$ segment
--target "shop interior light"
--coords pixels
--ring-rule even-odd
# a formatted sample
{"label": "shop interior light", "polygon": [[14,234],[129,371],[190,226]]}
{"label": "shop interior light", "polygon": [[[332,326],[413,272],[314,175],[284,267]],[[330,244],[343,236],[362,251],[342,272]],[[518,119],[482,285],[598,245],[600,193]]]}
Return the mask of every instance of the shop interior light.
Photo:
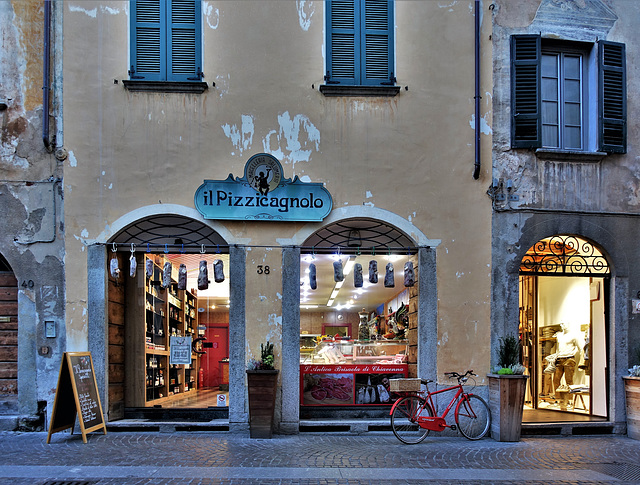
{"label": "shop interior light", "polygon": [[333,305],[334,301],[334,299],[330,299],[327,303],[327,307],[331,307]]}

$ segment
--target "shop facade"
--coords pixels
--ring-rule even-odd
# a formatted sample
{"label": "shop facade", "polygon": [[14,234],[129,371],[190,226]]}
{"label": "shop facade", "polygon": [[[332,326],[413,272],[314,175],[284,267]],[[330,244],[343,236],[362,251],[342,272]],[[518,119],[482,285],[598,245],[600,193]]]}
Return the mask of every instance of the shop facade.
{"label": "shop facade", "polygon": [[[506,68],[494,74],[494,180],[488,190],[493,202],[492,273],[492,341],[510,333],[521,338],[524,362],[530,375],[525,407],[525,421],[548,422],[552,416],[559,431],[563,422],[582,422],[584,427],[601,425],[602,432],[624,432],[626,426],[623,378],[635,358],[637,317],[631,304],[637,297],[639,267],[635,264],[638,206],[628,169],[636,164],[632,135],[637,132],[635,95],[639,83],[627,69],[637,62],[637,52],[628,44],[636,17],[625,2],[556,3],[543,1],[525,3],[516,8],[501,2],[493,11],[493,62]],[[538,92],[525,101],[532,92],[524,83]]]}
{"label": "shop facade", "polygon": [[[8,341],[18,340],[16,367],[21,380],[36,378],[38,387],[25,386],[18,392],[25,413],[37,413],[38,403],[50,411],[58,364],[64,351],[91,351],[108,423],[140,413],[215,407],[231,429],[247,427],[246,366],[266,340],[274,343],[279,373],[277,419],[279,432],[297,433],[301,419],[378,415],[387,407],[385,381],[400,374],[448,382],[443,372],[475,370],[479,394],[484,395],[500,337],[520,335],[529,379],[528,410],[561,412],[565,419],[607,424],[613,432],[624,432],[624,397],[621,379],[638,344],[632,300],[636,299],[640,272],[634,263],[638,212],[634,137],[637,83],[629,68],[638,56],[629,42],[638,19],[625,1],[454,2],[446,6],[413,1],[362,2],[376,8],[382,65],[362,65],[348,78],[336,40],[345,33],[329,21],[342,15],[334,2],[187,2],[187,60],[173,71],[173,56],[145,66],[147,44],[137,42],[151,11],[166,28],[172,2],[117,1],[76,4],[53,2],[51,26],[61,41],[51,46],[53,61],[55,149],[37,156],[24,174],[8,169],[1,200],[8,213],[21,216],[3,220],[2,273],[14,273],[6,294],[17,294],[17,318],[9,318]],[[545,85],[579,81],[579,120],[539,119],[511,100],[520,67],[544,70]],[[606,143],[600,141],[598,78],[614,76],[614,89],[625,102],[606,106]],[[568,324],[580,351],[558,371],[546,372],[548,356],[558,353],[564,324]],[[550,255],[554,264],[568,256],[590,257],[592,248],[598,262],[576,271],[555,272],[536,263]],[[250,164],[258,156],[274,157],[282,170],[277,181],[266,166]],[[575,101],[563,93],[561,100],[544,97],[546,116],[562,103],[575,108]],[[40,105],[25,87],[25,112],[37,114]],[[378,283],[368,288],[370,261],[378,263]],[[15,120],[13,105],[0,103],[3,119]],[[208,270],[208,288],[198,286],[202,260]],[[21,149],[2,161],[19,166]],[[544,136],[531,138],[531,126],[544,127]],[[394,286],[383,285],[391,262]],[[24,135],[31,146],[37,126]],[[50,275],[47,284],[38,284],[41,273]],[[404,284],[412,266],[413,283]],[[13,141],[3,138],[5,153]]]}

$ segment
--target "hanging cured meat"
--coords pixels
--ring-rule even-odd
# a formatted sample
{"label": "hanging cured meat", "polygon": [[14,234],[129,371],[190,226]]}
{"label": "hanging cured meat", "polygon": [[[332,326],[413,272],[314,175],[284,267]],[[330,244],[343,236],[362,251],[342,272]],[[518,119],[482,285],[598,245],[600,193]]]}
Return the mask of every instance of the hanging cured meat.
{"label": "hanging cured meat", "polygon": [[415,282],[415,274],[414,269],[413,262],[409,261],[405,263],[404,268],[404,286],[406,287],[410,287],[414,286]]}
{"label": "hanging cured meat", "polygon": [[372,259],[369,263],[369,282],[374,284],[378,282],[378,272],[377,261]]}
{"label": "hanging cured meat", "polygon": [[199,262],[198,290],[204,290],[208,289],[209,284],[208,275],[207,260],[203,260]]}
{"label": "hanging cured meat", "polygon": [[359,288],[363,287],[363,272],[362,265],[359,263],[355,263],[354,268],[354,287]]}
{"label": "hanging cured meat", "polygon": [[312,290],[316,290],[317,288],[316,264],[312,263],[309,266],[309,281],[310,287]]}
{"label": "hanging cured meat", "polygon": [[162,281],[162,287],[165,288],[169,287],[171,284],[172,268],[172,264],[169,262],[165,262],[163,270]]}
{"label": "hanging cured meat", "polygon": [[136,273],[137,267],[137,260],[134,254],[133,253],[130,257],[130,272],[129,270],[130,277],[134,277]]}
{"label": "hanging cured meat", "polygon": [[339,258],[339,260],[333,262],[334,274],[334,281],[336,282],[340,282],[344,280],[343,267],[342,262]]}
{"label": "hanging cured meat", "polygon": [[181,264],[179,268],[178,277],[178,289],[183,290],[185,290],[187,286],[187,268],[185,264]]}
{"label": "hanging cured meat", "polygon": [[112,277],[117,279],[120,275],[120,271],[117,258],[114,254],[114,256],[110,261],[110,273]]}
{"label": "hanging cured meat", "polygon": [[214,272],[214,280],[216,283],[220,283],[224,281],[225,279],[224,272],[224,268],[223,261],[219,259],[216,259],[213,264]]}
{"label": "hanging cured meat", "polygon": [[394,277],[394,270],[393,265],[390,261],[386,266],[386,272],[384,280],[384,286],[390,288],[394,287],[395,286]]}
{"label": "hanging cured meat", "polygon": [[153,274],[153,261],[150,259],[146,259],[146,277],[148,278],[152,278]]}

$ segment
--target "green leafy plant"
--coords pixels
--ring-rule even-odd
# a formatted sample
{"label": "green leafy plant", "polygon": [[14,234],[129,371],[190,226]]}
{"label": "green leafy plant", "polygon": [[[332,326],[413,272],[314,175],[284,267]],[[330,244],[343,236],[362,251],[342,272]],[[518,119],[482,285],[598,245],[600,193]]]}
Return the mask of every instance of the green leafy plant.
{"label": "green leafy plant", "polygon": [[261,344],[261,356],[260,360],[250,359],[247,365],[248,370],[274,370],[274,353],[273,351],[274,345],[267,340],[266,344]]}
{"label": "green leafy plant", "polygon": [[520,345],[518,339],[513,335],[511,334],[499,339],[498,358],[498,364],[496,374],[501,375],[522,375],[526,368],[520,364]]}

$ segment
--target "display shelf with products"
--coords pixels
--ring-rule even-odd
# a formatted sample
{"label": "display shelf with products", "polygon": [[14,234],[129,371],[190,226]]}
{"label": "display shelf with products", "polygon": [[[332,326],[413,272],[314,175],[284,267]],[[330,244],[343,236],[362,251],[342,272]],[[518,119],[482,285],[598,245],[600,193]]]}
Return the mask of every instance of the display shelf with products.
{"label": "display shelf with products", "polygon": [[147,255],[138,263],[138,269],[133,284],[127,285],[127,298],[126,317],[128,324],[126,328],[126,344],[125,363],[128,369],[125,385],[125,406],[132,407],[154,406],[196,388],[196,381],[198,362],[197,355],[193,357],[190,365],[172,364],[171,349],[172,337],[190,337],[197,326],[197,298],[187,291],[178,289],[177,283],[173,277],[168,286],[163,288],[163,256]]}

